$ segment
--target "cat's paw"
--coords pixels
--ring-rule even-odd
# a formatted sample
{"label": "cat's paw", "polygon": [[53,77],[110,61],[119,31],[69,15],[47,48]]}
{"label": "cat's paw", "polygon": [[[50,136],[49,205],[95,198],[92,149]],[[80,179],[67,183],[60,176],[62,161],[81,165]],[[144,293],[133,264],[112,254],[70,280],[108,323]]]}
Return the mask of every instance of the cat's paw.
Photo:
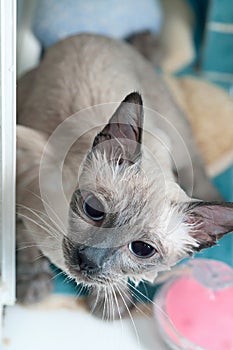
{"label": "cat's paw", "polygon": [[91,292],[87,297],[87,304],[92,314],[99,318],[112,321],[129,315],[134,305],[133,296],[128,288],[120,291],[110,289],[106,289],[103,291],[99,292],[95,290]]}
{"label": "cat's paw", "polygon": [[17,252],[16,279],[16,298],[18,302],[25,304],[30,304],[38,302],[45,298],[49,294],[50,294],[53,288],[53,274],[51,270],[49,260],[44,256],[39,259],[33,259],[31,253],[33,252],[26,249]]}
{"label": "cat's paw", "polygon": [[16,289],[17,302],[25,304],[32,304],[38,302],[42,300],[52,292],[53,287],[52,274],[45,272],[41,272],[36,275],[32,275],[29,279],[25,279],[27,278],[17,280]]}

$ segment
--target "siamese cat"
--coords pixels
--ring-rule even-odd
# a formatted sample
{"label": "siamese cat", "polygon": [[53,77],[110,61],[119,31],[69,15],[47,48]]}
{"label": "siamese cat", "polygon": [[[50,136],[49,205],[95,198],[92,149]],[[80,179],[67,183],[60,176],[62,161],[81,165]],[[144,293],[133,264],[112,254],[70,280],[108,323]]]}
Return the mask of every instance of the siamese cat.
{"label": "siamese cat", "polygon": [[167,270],[179,261],[195,252],[213,245],[224,235],[233,229],[233,203],[223,203],[220,196],[207,176],[186,118],[174,101],[162,79],[142,56],[127,44],[102,36],[82,34],[64,40],[48,49],[40,65],[20,80],[18,84],[17,169],[17,297],[20,302],[29,303],[42,299],[52,288],[51,272],[49,262],[54,263],[72,279],[91,288],[87,300],[94,313],[102,317],[110,318],[119,316],[132,306],[132,298],[127,286],[127,281],[154,280],[159,272]]}

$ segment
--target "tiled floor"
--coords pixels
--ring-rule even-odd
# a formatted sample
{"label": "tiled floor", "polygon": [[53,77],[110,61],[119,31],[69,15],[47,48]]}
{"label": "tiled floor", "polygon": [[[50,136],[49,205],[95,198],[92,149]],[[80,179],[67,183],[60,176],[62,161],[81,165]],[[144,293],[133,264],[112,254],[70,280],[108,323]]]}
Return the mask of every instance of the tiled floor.
{"label": "tiled floor", "polygon": [[53,295],[48,300],[37,306],[26,308],[18,305],[6,308],[3,329],[3,343],[2,350],[47,350],[82,349],[89,350],[93,349],[98,350],[137,350],[163,350],[166,348],[158,341],[152,316],[147,317],[135,312],[133,317],[134,321],[134,326],[130,318],[113,322],[113,323],[99,320],[88,313],[81,299],[77,302],[74,297]]}

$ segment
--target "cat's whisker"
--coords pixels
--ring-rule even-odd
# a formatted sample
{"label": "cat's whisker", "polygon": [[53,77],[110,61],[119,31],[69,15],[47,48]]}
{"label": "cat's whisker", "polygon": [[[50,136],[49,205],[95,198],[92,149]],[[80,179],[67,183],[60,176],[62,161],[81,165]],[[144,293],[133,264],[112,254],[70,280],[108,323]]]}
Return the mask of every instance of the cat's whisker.
{"label": "cat's whisker", "polygon": [[69,276],[65,273],[64,272],[64,277],[65,277],[63,281],[64,284],[69,284],[74,282],[74,279]]}
{"label": "cat's whisker", "polygon": [[[132,285],[131,286],[130,284],[131,288],[135,291],[133,292],[136,299],[139,298],[137,294],[139,294],[155,307],[161,314],[163,314],[164,317],[170,322],[168,315],[155,301],[153,301],[150,299],[144,294],[139,290]],[[149,308],[148,306],[148,310],[150,310]]]}
{"label": "cat's whisker", "polygon": [[44,255],[41,253],[39,254],[31,260],[31,263],[34,263],[43,258],[44,258]]}
{"label": "cat's whisker", "polygon": [[107,289],[108,301],[108,309],[107,307],[108,315],[108,319],[107,319],[110,323],[112,315],[112,310],[111,312],[113,305],[112,306],[111,293],[111,289],[110,291],[109,286],[107,286],[106,291]]}
{"label": "cat's whisker", "polygon": [[59,272],[54,275],[53,276],[51,279],[51,280],[55,280],[57,278],[62,275],[65,275],[65,272],[63,271],[61,271]]}
{"label": "cat's whisker", "polygon": [[148,293],[147,285],[146,284],[144,280],[142,280],[141,283],[142,284],[145,291],[145,294],[143,293],[147,298],[149,298]]}
{"label": "cat's whisker", "polygon": [[[157,301],[154,301],[150,300],[147,296],[140,292],[139,290],[132,286],[135,290],[137,294],[138,293],[140,294],[150,302],[150,304],[154,306],[161,315],[163,315],[163,316],[166,320],[170,326],[175,332],[175,329],[172,322],[169,317],[167,313],[155,302]],[[139,297],[135,294],[134,294],[137,299]],[[150,311],[151,309],[148,307],[146,308]],[[145,306],[145,303],[144,304]]]}
{"label": "cat's whisker", "polygon": [[113,313],[112,309],[113,310],[112,308],[114,307],[112,300],[112,295],[111,288],[110,290],[108,286],[108,290],[107,288],[108,292],[109,298],[109,305],[108,309],[109,313],[108,311],[109,317],[109,322],[112,322],[113,320]]}
{"label": "cat's whisker", "polygon": [[35,262],[45,257],[44,256],[41,252],[41,254],[38,254],[33,260],[33,262]]}
{"label": "cat's whisker", "polygon": [[[25,215],[22,215],[21,213],[21,217],[22,217],[28,221],[29,221],[34,224],[38,227],[39,227],[44,231],[48,233],[50,237],[54,238],[56,241],[60,243],[59,238],[60,237],[62,237],[58,234],[56,234],[56,233],[53,229],[51,232],[50,228],[46,227],[46,226],[41,224],[37,221],[33,219],[32,218]],[[32,234],[36,234],[36,232],[37,231],[33,230],[28,231],[30,230],[27,231],[30,232],[31,236]]]}
{"label": "cat's whisker", "polygon": [[112,321],[114,321],[115,313],[115,309],[117,306],[116,304],[115,306],[115,301],[113,293],[113,290],[111,284],[110,285],[111,300],[112,308]]}
{"label": "cat's whisker", "polygon": [[[24,205],[20,204],[16,204],[18,205],[16,206],[24,209],[27,210],[33,214],[41,220],[43,220],[42,217],[42,216],[48,218],[56,227],[57,231],[62,233],[63,235],[66,231],[65,226],[63,231],[54,220],[46,214],[46,212],[41,211],[37,209],[33,209]],[[47,221],[44,220],[45,223],[49,225]],[[53,229],[55,228],[51,226]],[[19,215],[21,215],[20,212]],[[40,214],[42,215],[39,215]]]}
{"label": "cat's whisker", "polygon": [[61,249],[57,247],[58,248],[51,247],[50,245],[46,245],[42,243],[43,244],[38,243],[40,244],[33,244],[30,242],[24,242],[26,243],[22,242],[24,243],[20,243],[20,247],[18,247],[17,246],[16,251],[19,251],[30,248],[41,248],[39,247],[47,248],[54,251],[58,251]]}
{"label": "cat's whisker", "polygon": [[[49,229],[56,234],[58,234],[58,238],[59,237],[61,233],[63,236],[65,232],[60,230],[60,227],[58,231],[54,226],[52,226],[35,211],[35,210],[23,205],[18,205],[22,208],[29,211],[31,213],[37,217],[35,218],[37,218],[42,221],[42,223],[46,225]],[[46,215],[47,214],[42,213],[43,216],[47,216],[50,221],[50,218]],[[20,213],[20,216],[24,215]]]}
{"label": "cat's whisker", "polygon": [[102,316],[102,322],[105,318],[105,314],[107,305],[106,306],[107,302],[107,296],[106,289],[104,286],[104,302]]}
{"label": "cat's whisker", "polygon": [[[132,293],[134,297],[138,302],[143,303],[146,308],[149,312],[151,309],[147,306],[146,306],[145,302],[143,302],[143,299],[146,299],[147,302],[153,304],[153,301],[146,295],[139,290],[134,286],[131,283],[130,285],[130,290]],[[121,283],[124,288],[125,285],[125,280],[122,278],[118,278],[118,283]],[[138,294],[140,294],[142,298],[142,299],[140,298]]]}
{"label": "cat's whisker", "polygon": [[[147,315],[144,311],[143,312],[140,308],[134,301],[130,299],[126,292],[125,293],[124,289],[122,289],[122,292],[125,296],[132,304],[142,315],[148,318],[149,318],[148,313]],[[132,294],[138,301],[142,302],[142,300],[138,299],[137,298],[137,297],[133,291]],[[150,308],[148,307],[147,308],[150,312]],[[144,302],[143,305],[145,305]]]}
{"label": "cat's whisker", "polygon": [[[45,219],[41,218],[43,217],[39,215],[35,210],[22,205],[17,205],[31,213],[32,214],[37,218],[44,224],[49,228],[55,233],[55,232],[57,233],[58,232],[55,228],[50,225],[49,224]],[[21,213],[19,213],[20,217],[23,217],[27,219],[30,218],[26,215]],[[45,216],[44,213],[41,215]]]}
{"label": "cat's whisker", "polygon": [[[145,294],[131,284],[130,283],[130,287],[129,287],[134,296],[139,302],[143,302],[143,299],[146,299],[147,302],[151,302],[151,299]],[[140,294],[141,298],[137,295]]]}
{"label": "cat's whisker", "polygon": [[[58,251],[60,250],[60,244],[55,247],[54,248],[54,243],[53,241],[51,246],[51,244],[45,244],[43,240],[40,243],[37,239],[37,242],[33,242],[30,240],[28,241],[20,241],[20,243],[17,242],[16,245],[16,251],[20,251],[20,250],[28,248],[32,248],[34,247],[39,249],[42,248],[48,248],[49,250]],[[26,232],[28,235],[32,234],[36,235],[38,233],[34,230],[33,230],[25,228],[24,229],[20,228],[21,233],[22,232]]]}
{"label": "cat's whisker", "polygon": [[112,291],[109,287],[108,285],[109,304],[109,313],[108,311],[109,316],[109,320],[111,323],[114,319],[114,305]]}
{"label": "cat's whisker", "polygon": [[[147,302],[152,303],[153,303],[149,297],[143,293],[138,289],[136,288],[132,285],[130,285],[130,287],[131,291],[136,299],[137,300],[142,303],[144,298],[145,299],[146,299]],[[143,298],[140,298],[138,294],[141,294],[139,295]]]}
{"label": "cat's whisker", "polygon": [[97,288],[97,293],[96,300],[92,308],[91,309],[91,313],[95,313],[94,312],[98,304],[100,292],[100,290],[101,289]]}
{"label": "cat's whisker", "polygon": [[[148,315],[140,309],[140,307],[135,303],[137,302],[135,302],[131,299],[130,298],[124,290],[122,288],[122,293],[124,294],[126,299],[130,301],[134,308],[138,310],[143,316],[148,317]],[[135,295],[132,291],[132,296],[135,297]]]}
{"label": "cat's whisker", "polygon": [[[51,210],[58,220],[60,224],[64,229],[65,232],[66,230],[66,228],[63,222],[59,216],[56,212],[51,206],[48,202],[46,202],[44,198],[43,198],[37,194],[33,192],[32,191],[27,189],[27,191],[37,198],[42,201],[45,206],[46,206]],[[56,225],[59,230],[61,228],[59,227],[57,222],[50,217],[50,220]]]}
{"label": "cat's whisker", "polygon": [[102,288],[102,292],[104,295],[104,301],[102,313],[102,321],[106,320],[106,316],[107,300],[107,296],[106,287],[104,286],[103,290]]}
{"label": "cat's whisker", "polygon": [[[74,279],[68,275],[63,271],[59,271],[58,273],[52,276],[51,280],[54,280],[60,276],[64,275],[65,279],[64,277],[63,283],[69,284],[70,283],[74,282]],[[82,283],[81,288],[78,292],[77,290],[75,297],[78,298],[80,297],[78,296],[80,296],[82,292],[85,287]]]}
{"label": "cat's whisker", "polygon": [[85,288],[86,287],[82,284],[81,283],[81,287],[79,291],[78,290],[75,296],[77,299],[81,296],[82,293]]}
{"label": "cat's whisker", "polygon": [[122,331],[123,333],[123,327],[122,318],[119,305],[116,293],[113,285],[111,284],[110,283],[110,287],[112,290],[114,298],[118,312],[120,321],[121,321],[121,325]]}
{"label": "cat's whisker", "polygon": [[[130,288],[131,288],[137,293],[138,293],[149,302],[151,302],[151,300],[143,293],[139,290],[132,284],[130,284]],[[125,282],[125,280],[124,279],[119,277],[119,283],[120,281],[123,285]]]}
{"label": "cat's whisker", "polygon": [[72,282],[73,281],[73,277],[72,279],[69,275],[66,274],[64,281],[64,283],[67,283],[68,284]]}
{"label": "cat's whisker", "polygon": [[127,304],[125,300],[123,295],[122,294],[120,289],[119,286],[116,285],[116,288],[119,294],[120,295],[125,306],[131,320],[131,322],[133,326],[135,333],[137,342],[140,347],[140,342],[138,333],[135,322],[134,321],[133,317]]}
{"label": "cat's whisker", "polygon": [[31,222],[42,229],[43,230],[47,232],[51,237],[55,239],[60,243],[60,241],[58,239],[59,236],[54,235],[54,232],[51,232],[47,227],[42,225],[36,221],[29,217],[23,214],[19,214],[22,215],[20,216]]}
{"label": "cat's whisker", "polygon": [[[29,235],[29,236],[33,234],[36,235],[39,233],[36,231],[31,229],[31,228],[29,229],[25,227],[26,228],[20,228],[20,232],[23,232]],[[38,242],[34,244],[36,245],[41,245],[41,243],[37,241]],[[31,240],[30,243],[32,243]],[[21,245],[21,242],[20,243]],[[53,243],[54,245],[54,242]]]}

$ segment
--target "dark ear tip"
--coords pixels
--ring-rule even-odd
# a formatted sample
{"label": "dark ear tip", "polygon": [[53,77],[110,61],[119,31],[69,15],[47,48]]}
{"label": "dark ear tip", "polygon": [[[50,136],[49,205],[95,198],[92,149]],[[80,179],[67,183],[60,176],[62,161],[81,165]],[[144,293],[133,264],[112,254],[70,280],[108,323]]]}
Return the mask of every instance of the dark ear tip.
{"label": "dark ear tip", "polygon": [[129,94],[125,97],[125,98],[123,102],[132,103],[137,104],[142,106],[143,105],[143,101],[141,95],[137,92],[133,92]]}
{"label": "dark ear tip", "polygon": [[192,210],[193,209],[204,207],[214,207],[212,208],[219,206],[223,208],[226,208],[233,209],[233,202],[214,201],[209,202],[203,201],[193,201],[188,203],[188,209]]}

